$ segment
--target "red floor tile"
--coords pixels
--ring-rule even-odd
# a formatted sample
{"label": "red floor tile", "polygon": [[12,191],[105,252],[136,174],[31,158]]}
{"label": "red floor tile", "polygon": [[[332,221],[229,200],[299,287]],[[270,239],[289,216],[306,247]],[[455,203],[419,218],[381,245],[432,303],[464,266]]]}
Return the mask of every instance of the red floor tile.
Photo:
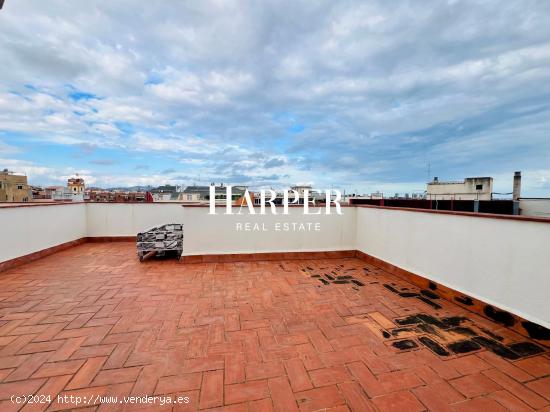
{"label": "red floor tile", "polygon": [[374,398],[372,401],[377,408],[382,411],[393,411],[400,412],[405,411],[410,412],[427,410],[410,391],[402,391],[400,392],[396,392]]}

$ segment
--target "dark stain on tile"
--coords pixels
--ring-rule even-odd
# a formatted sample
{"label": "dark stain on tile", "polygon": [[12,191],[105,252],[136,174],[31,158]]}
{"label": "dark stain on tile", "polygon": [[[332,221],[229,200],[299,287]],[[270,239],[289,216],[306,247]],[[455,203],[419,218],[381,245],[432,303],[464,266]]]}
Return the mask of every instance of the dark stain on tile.
{"label": "dark stain on tile", "polygon": [[502,357],[510,360],[514,360],[519,359],[520,356],[501,343],[491,339],[485,338],[487,337],[478,336],[473,338],[473,342],[474,341],[492,352]]}
{"label": "dark stain on tile", "polygon": [[514,325],[516,321],[514,316],[508,312],[501,310],[496,309],[490,305],[486,305],[484,308],[484,314],[489,318],[496,322],[504,325],[505,326],[510,327]]}
{"label": "dark stain on tile", "polygon": [[397,319],[395,320],[397,324],[402,325],[407,325],[418,324],[422,322],[422,320],[418,317],[416,315],[412,315],[405,318]]}
{"label": "dark stain on tile", "polygon": [[462,304],[468,306],[472,306],[473,304],[473,299],[467,296],[456,296],[455,295],[454,300]]}
{"label": "dark stain on tile", "polygon": [[383,284],[384,287],[394,293],[399,294],[400,292],[392,286],[388,284]]}
{"label": "dark stain on tile", "polygon": [[425,297],[421,296],[417,296],[418,299],[429,305],[435,309],[441,309],[442,307],[442,306]]}
{"label": "dark stain on tile", "polygon": [[395,286],[394,282],[392,285],[384,284],[383,285],[385,288],[398,295],[405,298],[416,298],[427,304],[437,310],[442,308],[442,306],[434,302],[430,299],[425,296],[419,295],[418,293],[408,292],[401,292],[391,285]]}
{"label": "dark stain on tile", "polygon": [[403,339],[405,340],[396,341],[392,343],[393,344],[391,345],[400,350],[408,350],[413,349],[418,347],[418,345],[413,340],[407,339]]}
{"label": "dark stain on tile", "polygon": [[421,289],[421,294],[431,299],[439,299],[439,296],[435,293],[430,290],[424,289],[422,291]]}
{"label": "dark stain on tile", "polygon": [[463,322],[467,319],[464,317],[458,316],[454,316],[452,317],[445,317],[441,319],[441,321],[446,327],[450,328],[459,326]]}
{"label": "dark stain on tile", "polygon": [[522,357],[530,356],[545,352],[541,347],[530,342],[520,342],[518,343],[510,344],[508,347],[513,351]]}
{"label": "dark stain on tile", "polygon": [[449,329],[449,331],[471,337],[477,336],[476,331],[475,333],[472,329],[465,327],[454,327],[456,328]]}
{"label": "dark stain on tile", "polygon": [[481,347],[479,344],[472,340],[461,340],[463,341],[459,341],[451,343],[447,346],[451,351],[457,354],[460,354],[472,352],[481,349]]}
{"label": "dark stain on tile", "polygon": [[523,321],[521,324],[531,338],[539,340],[550,340],[550,329],[544,327],[544,326],[533,323],[529,321]]}
{"label": "dark stain on tile", "polygon": [[480,330],[487,335],[494,339],[499,341],[503,341],[504,339],[503,337],[485,328],[481,327],[479,327]]}
{"label": "dark stain on tile", "polygon": [[422,336],[418,338],[420,342],[430,349],[431,351],[440,356],[444,356],[445,357],[450,355],[450,353],[442,346],[430,338],[426,336]]}
{"label": "dark stain on tile", "polygon": [[396,337],[399,336],[400,333],[409,332],[416,332],[416,329],[414,328],[410,328],[404,327],[406,328],[397,328],[392,330],[392,335]]}
{"label": "dark stain on tile", "polygon": [[403,292],[399,293],[399,296],[406,298],[415,297],[419,296],[418,293],[410,292]]}
{"label": "dark stain on tile", "polygon": [[441,336],[441,334],[438,330],[437,328],[430,324],[422,323],[418,325],[418,329],[426,333],[438,336]]}

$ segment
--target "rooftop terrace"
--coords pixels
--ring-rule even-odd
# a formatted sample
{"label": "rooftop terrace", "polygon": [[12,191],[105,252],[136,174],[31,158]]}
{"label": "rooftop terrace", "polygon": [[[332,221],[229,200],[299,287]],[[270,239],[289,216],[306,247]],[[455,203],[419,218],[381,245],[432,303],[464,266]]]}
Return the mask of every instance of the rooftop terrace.
{"label": "rooftop terrace", "polygon": [[[192,410],[224,407],[231,411],[354,410],[540,410],[550,408],[550,360],[548,346],[548,223],[544,220],[357,207],[345,208],[343,216],[308,216],[307,220],[321,222],[322,233],[234,233],[235,221],[253,221],[259,217],[207,216],[208,208],[183,208],[179,205],[131,205],[76,204],[1,209],[0,276],[0,410],[56,410],[81,408],[87,410]],[[155,259],[139,263],[131,236],[144,228],[169,221],[185,223],[184,260]],[[103,396],[147,396],[189,397],[189,403],[169,404],[109,404]],[[24,394],[52,395],[52,404],[14,404],[9,397]],[[305,220],[301,212],[285,216],[263,216],[265,222]]]}

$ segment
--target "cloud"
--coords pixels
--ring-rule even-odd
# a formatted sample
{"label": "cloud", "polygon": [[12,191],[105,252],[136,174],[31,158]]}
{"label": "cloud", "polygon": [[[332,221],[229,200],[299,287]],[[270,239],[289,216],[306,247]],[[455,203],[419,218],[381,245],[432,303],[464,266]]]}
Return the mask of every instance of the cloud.
{"label": "cloud", "polygon": [[16,147],[3,142],[0,139],[0,155],[3,155],[14,154],[19,152],[19,149]]}
{"label": "cloud", "polygon": [[46,167],[38,166],[33,163],[34,162],[18,160],[14,159],[0,158],[0,164],[3,170],[5,167],[9,170],[18,174],[22,174],[26,175],[30,178],[34,178],[42,176],[47,176],[54,171],[53,169]]}
{"label": "cloud", "polygon": [[89,155],[93,153],[97,148],[96,146],[86,143],[81,143],[76,145],[81,151],[81,154],[84,155]]}
{"label": "cloud", "polygon": [[[174,170],[191,180],[238,181],[253,185],[289,185],[300,181],[328,187],[338,185],[363,191],[388,190],[416,190],[428,179],[427,168],[444,179],[460,179],[473,174],[500,176],[504,185],[511,170],[522,170],[532,183],[525,187],[533,196],[547,193],[546,174],[550,145],[547,135],[550,109],[550,4],[533,0],[517,3],[500,0],[451,2],[370,1],[266,2],[217,1],[187,2],[169,0],[153,5],[125,0],[114,2],[89,1],[77,6],[68,1],[13,0],[1,11],[0,58],[3,64],[0,82],[0,153],[5,159],[14,157],[49,170],[53,180],[61,168],[80,168],[79,161],[85,160],[96,183],[151,182],[153,178],[166,179],[138,166],[125,170],[123,164],[151,166],[149,170]],[[39,166],[32,154],[46,148],[50,151]],[[112,158],[114,175],[106,175],[103,160]]]}
{"label": "cloud", "polygon": [[108,159],[97,159],[96,160],[92,160],[89,162],[96,165],[105,166],[110,166],[116,163],[114,160]]}
{"label": "cloud", "polygon": [[68,179],[74,177],[78,174],[80,177],[84,178],[87,184],[93,184],[97,182],[97,178],[91,174],[90,170],[80,170],[78,171],[70,167],[60,168],[55,168],[45,167],[30,161],[0,158],[0,165],[17,174],[22,174],[27,176],[29,184],[33,185],[38,183],[46,185],[52,184],[61,185],[66,185]]}
{"label": "cloud", "polygon": [[285,160],[280,158],[273,158],[266,162],[263,166],[267,169],[278,167],[285,165]]}

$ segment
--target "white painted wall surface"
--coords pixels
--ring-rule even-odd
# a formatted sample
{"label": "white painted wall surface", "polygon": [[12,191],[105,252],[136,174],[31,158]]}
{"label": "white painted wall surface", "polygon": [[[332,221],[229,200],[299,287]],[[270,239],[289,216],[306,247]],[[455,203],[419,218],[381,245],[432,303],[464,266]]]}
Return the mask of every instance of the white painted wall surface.
{"label": "white painted wall surface", "polygon": [[92,237],[115,236],[135,236],[139,232],[146,230],[154,226],[169,223],[183,223],[183,209],[181,204],[167,203],[87,203],[87,236]]}
{"label": "white painted wall surface", "polygon": [[[315,251],[330,251],[355,249],[356,208],[342,207],[342,215],[336,215],[333,208],[332,215],[325,215],[323,207],[321,215],[303,215],[302,207],[290,207],[288,215],[272,215],[268,210],[266,215],[259,215],[260,208],[255,208],[257,215],[251,215],[244,209],[242,215],[224,215],[225,207],[216,208],[216,215],[209,215],[209,207],[186,207],[184,211],[184,255],[238,253],[286,252]],[[320,223],[320,231],[275,231],[275,223]],[[235,231],[237,223],[259,224],[262,229],[265,224],[266,231]],[[237,213],[240,208],[234,207],[232,213]],[[282,213],[282,208],[277,208],[277,213]],[[316,212],[316,208],[310,211]]]}
{"label": "white painted wall surface", "polygon": [[526,216],[550,218],[550,199],[520,199],[520,214]]}
{"label": "white painted wall surface", "polygon": [[474,217],[373,208],[357,208],[357,249],[414,273],[435,281],[550,328],[550,224],[546,223]]}
{"label": "white painted wall surface", "polygon": [[0,207],[0,262],[12,259],[68,242],[79,239],[86,236],[86,204],[67,204],[66,205],[17,207]]}

